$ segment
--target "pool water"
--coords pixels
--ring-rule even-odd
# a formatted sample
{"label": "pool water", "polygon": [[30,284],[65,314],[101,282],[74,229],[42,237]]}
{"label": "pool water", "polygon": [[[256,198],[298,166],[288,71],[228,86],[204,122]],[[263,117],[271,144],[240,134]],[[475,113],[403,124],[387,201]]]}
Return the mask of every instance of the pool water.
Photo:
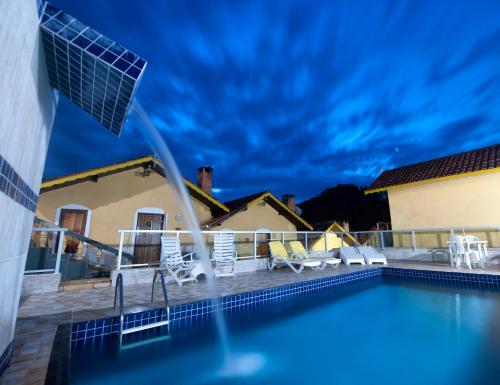
{"label": "pool water", "polygon": [[221,348],[218,343],[214,326],[209,323],[188,331],[174,333],[168,338],[160,335],[141,342],[125,340],[121,349],[116,340],[109,340],[105,343],[81,347],[71,354],[71,384],[78,384],[353,384],[441,384],[500,384],[500,293],[410,284],[401,281],[374,279],[310,296],[228,316],[232,357],[229,365],[224,365]]}

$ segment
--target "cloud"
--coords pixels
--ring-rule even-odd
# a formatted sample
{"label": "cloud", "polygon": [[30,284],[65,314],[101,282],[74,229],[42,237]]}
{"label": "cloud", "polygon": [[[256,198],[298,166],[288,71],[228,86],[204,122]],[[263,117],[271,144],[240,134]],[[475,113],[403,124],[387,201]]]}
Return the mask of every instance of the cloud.
{"label": "cloud", "polygon": [[[295,193],[299,201],[338,183],[369,184],[381,170],[498,142],[499,105],[498,80],[500,76],[498,61],[498,22],[493,16],[499,12],[500,4],[459,4],[451,10],[447,2],[415,2],[368,1],[359,3],[319,1],[312,5],[307,1],[279,2],[245,2],[149,1],[147,7],[137,7],[136,1],[92,0],[84,3],[59,0],[56,4],[148,59],[148,67],[137,94],[138,99],[169,145],[185,177],[196,180],[196,168],[202,165],[213,165],[217,197],[224,200],[268,189],[277,194]],[[59,107],[44,176],[50,177],[135,157],[151,152],[141,135],[142,125],[132,114],[120,139],[116,138],[68,102],[64,100]]]}
{"label": "cloud", "polygon": [[460,56],[456,57],[440,57],[432,64],[429,70],[428,81],[430,83],[439,83],[450,78],[479,64],[484,60],[493,59],[497,61],[500,57],[500,46],[498,43],[500,40],[500,27],[492,31],[481,37]]}

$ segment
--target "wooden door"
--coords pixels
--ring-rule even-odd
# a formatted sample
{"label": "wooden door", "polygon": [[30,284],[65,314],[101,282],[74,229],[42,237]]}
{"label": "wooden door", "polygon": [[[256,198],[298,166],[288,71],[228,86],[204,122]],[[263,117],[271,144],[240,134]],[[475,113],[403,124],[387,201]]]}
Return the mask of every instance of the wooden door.
{"label": "wooden door", "polygon": [[257,246],[257,250],[256,251],[258,256],[267,256],[270,254],[268,241],[269,243],[270,239],[270,234],[268,233],[262,233],[256,235]]}
{"label": "wooden door", "polygon": [[[87,210],[69,209],[61,209],[59,223],[60,227],[67,228],[71,231],[77,233],[81,235],[85,235],[85,233],[87,218],[88,213]],[[66,236],[66,246],[64,252],[67,253],[77,253],[80,241],[70,236]]]}
{"label": "wooden door", "polygon": [[[135,239],[134,254],[138,259],[137,263],[142,264],[158,263],[160,259],[161,248],[160,233],[137,233]],[[164,215],[160,214],[138,213],[137,220],[136,229],[141,230],[162,230],[164,227]]]}

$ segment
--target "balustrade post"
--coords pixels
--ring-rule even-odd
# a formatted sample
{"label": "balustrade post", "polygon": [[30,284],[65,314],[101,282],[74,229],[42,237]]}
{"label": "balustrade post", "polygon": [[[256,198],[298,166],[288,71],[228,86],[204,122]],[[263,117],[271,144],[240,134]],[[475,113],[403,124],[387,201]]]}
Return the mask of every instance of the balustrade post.
{"label": "balustrade post", "polygon": [[56,262],[55,266],[54,273],[55,274],[59,273],[60,268],[60,264],[62,253],[63,246],[64,242],[64,236],[65,230],[61,230],[60,232],[58,244],[57,249],[57,253]]}
{"label": "balustrade post", "polygon": [[253,248],[253,253],[254,259],[257,259],[257,233],[255,232],[254,231]]}
{"label": "balustrade post", "polygon": [[123,250],[124,236],[124,232],[122,231],[120,231],[120,237],[118,253],[117,262],[117,270],[120,270],[121,266],[122,256]]}

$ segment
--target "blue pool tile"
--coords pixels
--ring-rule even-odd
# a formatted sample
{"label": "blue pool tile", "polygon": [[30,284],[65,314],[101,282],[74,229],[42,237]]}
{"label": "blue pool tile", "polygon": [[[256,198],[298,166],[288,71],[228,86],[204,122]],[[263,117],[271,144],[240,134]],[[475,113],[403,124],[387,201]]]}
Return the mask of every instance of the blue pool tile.
{"label": "blue pool tile", "polygon": [[[500,276],[449,272],[442,272],[385,267],[378,268],[350,273],[303,282],[222,297],[219,303],[212,299],[205,300],[193,303],[170,306],[170,318],[172,328],[179,328],[188,327],[198,322],[210,320],[217,309],[222,309],[225,313],[235,314],[239,312],[253,309],[267,304],[304,296],[342,286],[353,284],[360,281],[374,278],[381,279],[385,277],[397,277],[412,281],[449,284],[455,287],[482,288],[488,289],[500,288]],[[119,316],[100,320],[79,323],[72,326],[72,341],[94,342],[97,337],[102,338],[119,332]],[[124,315],[124,330],[130,327],[146,325],[167,319],[166,308],[161,308]]]}

